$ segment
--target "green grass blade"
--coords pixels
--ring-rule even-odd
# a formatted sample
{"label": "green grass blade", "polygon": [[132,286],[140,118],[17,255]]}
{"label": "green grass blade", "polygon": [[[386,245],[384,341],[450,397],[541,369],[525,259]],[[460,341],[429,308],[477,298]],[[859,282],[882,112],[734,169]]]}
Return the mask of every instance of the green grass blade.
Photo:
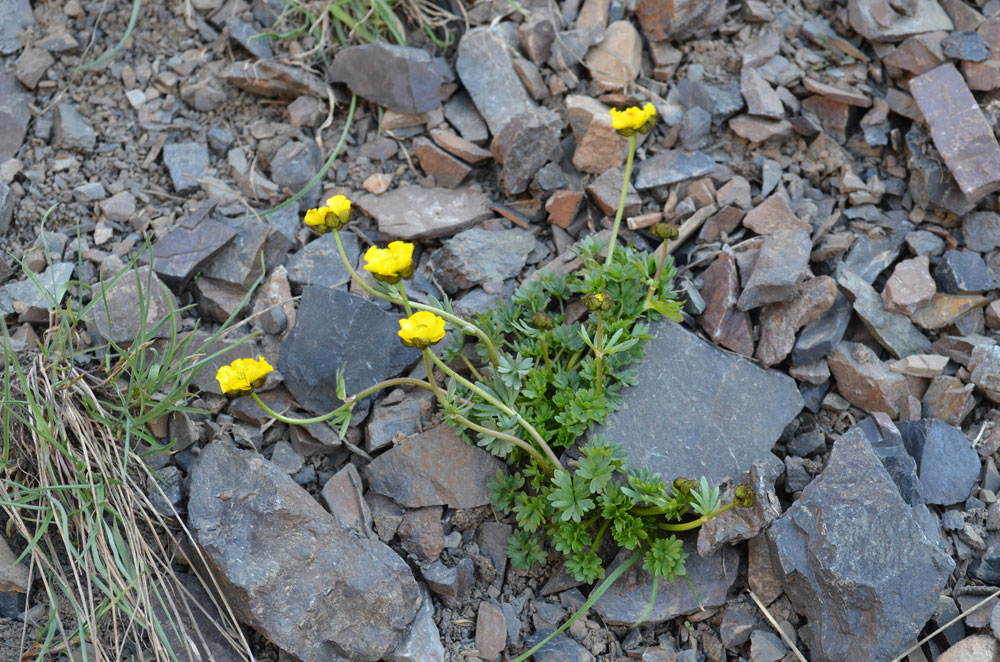
{"label": "green grass blade", "polygon": [[74,71],[81,72],[86,71],[101,66],[107,62],[120,52],[127,42],[131,35],[135,27],[138,18],[142,0],[134,0],[131,15],[125,32],[121,39],[112,50],[91,63],[74,68]]}

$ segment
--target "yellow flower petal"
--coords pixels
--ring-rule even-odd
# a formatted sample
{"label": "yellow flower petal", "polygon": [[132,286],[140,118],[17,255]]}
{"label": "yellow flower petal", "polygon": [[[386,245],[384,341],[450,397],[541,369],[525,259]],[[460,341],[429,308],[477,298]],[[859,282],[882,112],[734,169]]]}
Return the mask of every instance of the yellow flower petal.
{"label": "yellow flower petal", "polygon": [[351,207],[351,202],[345,195],[337,195],[328,199],[326,202],[327,207],[335,214],[340,217],[350,213]]}
{"label": "yellow flower petal", "polygon": [[373,246],[368,249],[364,256],[366,263],[364,268],[375,275],[377,279],[395,283],[400,278],[408,278],[412,273],[413,269],[412,258],[414,246],[411,242],[394,241],[389,244],[387,248],[381,249]]}
{"label": "yellow flower petal", "polygon": [[305,215],[304,222],[311,227],[318,228],[325,227],[327,215],[333,210],[326,206],[308,210]]}
{"label": "yellow flower petal", "polygon": [[226,395],[237,395],[248,393],[254,389],[262,386],[265,378],[273,369],[262,356],[256,359],[244,358],[234,360],[228,365],[222,366],[218,369],[216,377],[219,382],[222,392]]}
{"label": "yellow flower petal", "polygon": [[613,128],[624,135],[629,136],[636,132],[646,132],[652,127],[651,123],[655,120],[656,114],[655,106],[650,103],[646,103],[643,108],[633,106],[623,110],[611,109],[612,121]]}
{"label": "yellow flower petal", "polygon": [[404,345],[416,347],[420,349],[424,349],[440,341],[445,335],[445,320],[429,311],[420,311],[399,321],[400,329],[398,333]]}

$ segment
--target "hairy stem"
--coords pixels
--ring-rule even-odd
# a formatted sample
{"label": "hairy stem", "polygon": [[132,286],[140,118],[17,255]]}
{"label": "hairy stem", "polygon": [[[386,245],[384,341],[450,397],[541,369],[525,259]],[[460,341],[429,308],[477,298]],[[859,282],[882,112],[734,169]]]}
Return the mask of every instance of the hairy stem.
{"label": "hairy stem", "polygon": [[613,255],[626,201],[636,146],[636,133],[630,137],[629,149],[624,176],[624,181],[619,203],[614,222],[606,259],[605,264],[606,267],[612,263]]}
{"label": "hairy stem", "polygon": [[430,384],[421,380],[410,378],[395,378],[380,382],[352,396],[348,396],[342,405],[324,415],[308,418],[293,418],[285,416],[274,411],[260,399],[256,391],[251,391],[251,396],[260,408],[270,416],[284,423],[300,425],[325,422],[333,417],[338,413],[351,407],[359,400],[379,390],[398,385],[413,385],[434,390]]}

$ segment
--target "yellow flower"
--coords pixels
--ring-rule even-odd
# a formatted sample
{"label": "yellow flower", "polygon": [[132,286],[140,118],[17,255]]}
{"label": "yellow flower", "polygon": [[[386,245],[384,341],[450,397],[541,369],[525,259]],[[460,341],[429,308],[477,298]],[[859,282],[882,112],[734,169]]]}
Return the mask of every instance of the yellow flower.
{"label": "yellow flower", "polygon": [[328,207],[324,206],[319,208],[309,209],[306,213],[304,220],[305,223],[319,233],[329,232],[330,228],[327,223],[327,218],[332,214],[332,210]]}
{"label": "yellow flower", "polygon": [[351,208],[351,202],[345,195],[336,195],[326,200],[326,205],[332,213],[336,216],[340,223],[338,227],[333,229],[338,229],[344,225],[350,220]]}
{"label": "yellow flower", "polygon": [[611,109],[613,128],[623,136],[629,137],[637,132],[645,134],[652,129],[656,116],[656,110],[652,103],[647,102],[641,109],[633,106],[622,111]]}
{"label": "yellow flower", "polygon": [[376,279],[389,283],[395,283],[401,278],[409,278],[413,273],[412,257],[415,246],[410,242],[395,241],[390,243],[386,249],[381,249],[373,246],[368,249],[364,256],[366,263],[364,268],[373,274]]}
{"label": "yellow flower", "polygon": [[303,221],[320,234],[333,230],[339,230],[350,220],[351,208],[351,201],[345,195],[338,195],[328,199],[325,206],[308,210]]}
{"label": "yellow flower", "polygon": [[231,364],[220,367],[216,376],[224,395],[242,395],[262,386],[267,374],[273,371],[273,367],[266,362],[261,356],[256,359],[244,358],[234,360]]}
{"label": "yellow flower", "polygon": [[398,333],[404,345],[424,349],[440,341],[445,335],[445,323],[444,319],[427,311],[418,311],[408,318],[399,320],[401,329]]}

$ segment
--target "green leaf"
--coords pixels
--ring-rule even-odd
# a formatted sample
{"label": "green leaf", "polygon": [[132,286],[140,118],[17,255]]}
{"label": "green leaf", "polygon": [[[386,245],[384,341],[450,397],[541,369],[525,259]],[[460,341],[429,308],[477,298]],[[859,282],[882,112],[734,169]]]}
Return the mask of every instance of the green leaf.
{"label": "green leaf", "polygon": [[643,568],[655,577],[670,581],[686,574],[684,562],[688,555],[683,549],[683,542],[674,535],[665,538],[661,538],[653,541],[644,557]]}
{"label": "green leaf", "polygon": [[552,543],[556,550],[566,554],[580,551],[592,544],[592,540],[585,526],[579,522],[563,522],[554,531],[552,535]]}
{"label": "green leaf", "polygon": [[565,562],[565,569],[577,580],[588,584],[602,578],[606,575],[600,559],[594,551],[588,552],[579,552],[568,555]]}
{"label": "green leaf", "polygon": [[536,531],[545,519],[545,505],[543,499],[537,496],[530,496],[523,492],[518,492],[515,498],[516,504],[513,509],[516,515],[517,520],[522,529],[530,533]]}
{"label": "green leaf", "polygon": [[495,475],[488,483],[488,496],[495,507],[505,513],[510,512],[511,507],[515,498],[517,491],[523,487],[525,480],[521,474],[516,472],[510,475],[505,474],[501,469],[498,469]]}
{"label": "green leaf", "polygon": [[720,505],[719,498],[720,491],[718,486],[710,488],[706,478],[702,476],[699,483],[699,489],[695,492],[691,494],[691,506],[694,511],[703,516],[708,516],[718,510]]}
{"label": "green leaf", "polygon": [[601,456],[599,457],[585,457],[580,460],[576,474],[589,482],[589,489],[592,494],[596,494],[600,492],[611,479],[613,477],[614,469],[609,458]]}
{"label": "green leaf", "polygon": [[552,480],[554,487],[547,498],[556,510],[561,511],[560,517],[564,522],[572,520],[579,523],[585,513],[594,508],[594,501],[589,498],[590,492],[586,483],[583,479],[571,474],[564,470],[557,470],[554,474]]}
{"label": "green leaf", "polygon": [[515,531],[509,538],[506,552],[513,566],[522,570],[528,570],[537,562],[544,562],[547,556],[541,547],[536,537],[520,531]]}

